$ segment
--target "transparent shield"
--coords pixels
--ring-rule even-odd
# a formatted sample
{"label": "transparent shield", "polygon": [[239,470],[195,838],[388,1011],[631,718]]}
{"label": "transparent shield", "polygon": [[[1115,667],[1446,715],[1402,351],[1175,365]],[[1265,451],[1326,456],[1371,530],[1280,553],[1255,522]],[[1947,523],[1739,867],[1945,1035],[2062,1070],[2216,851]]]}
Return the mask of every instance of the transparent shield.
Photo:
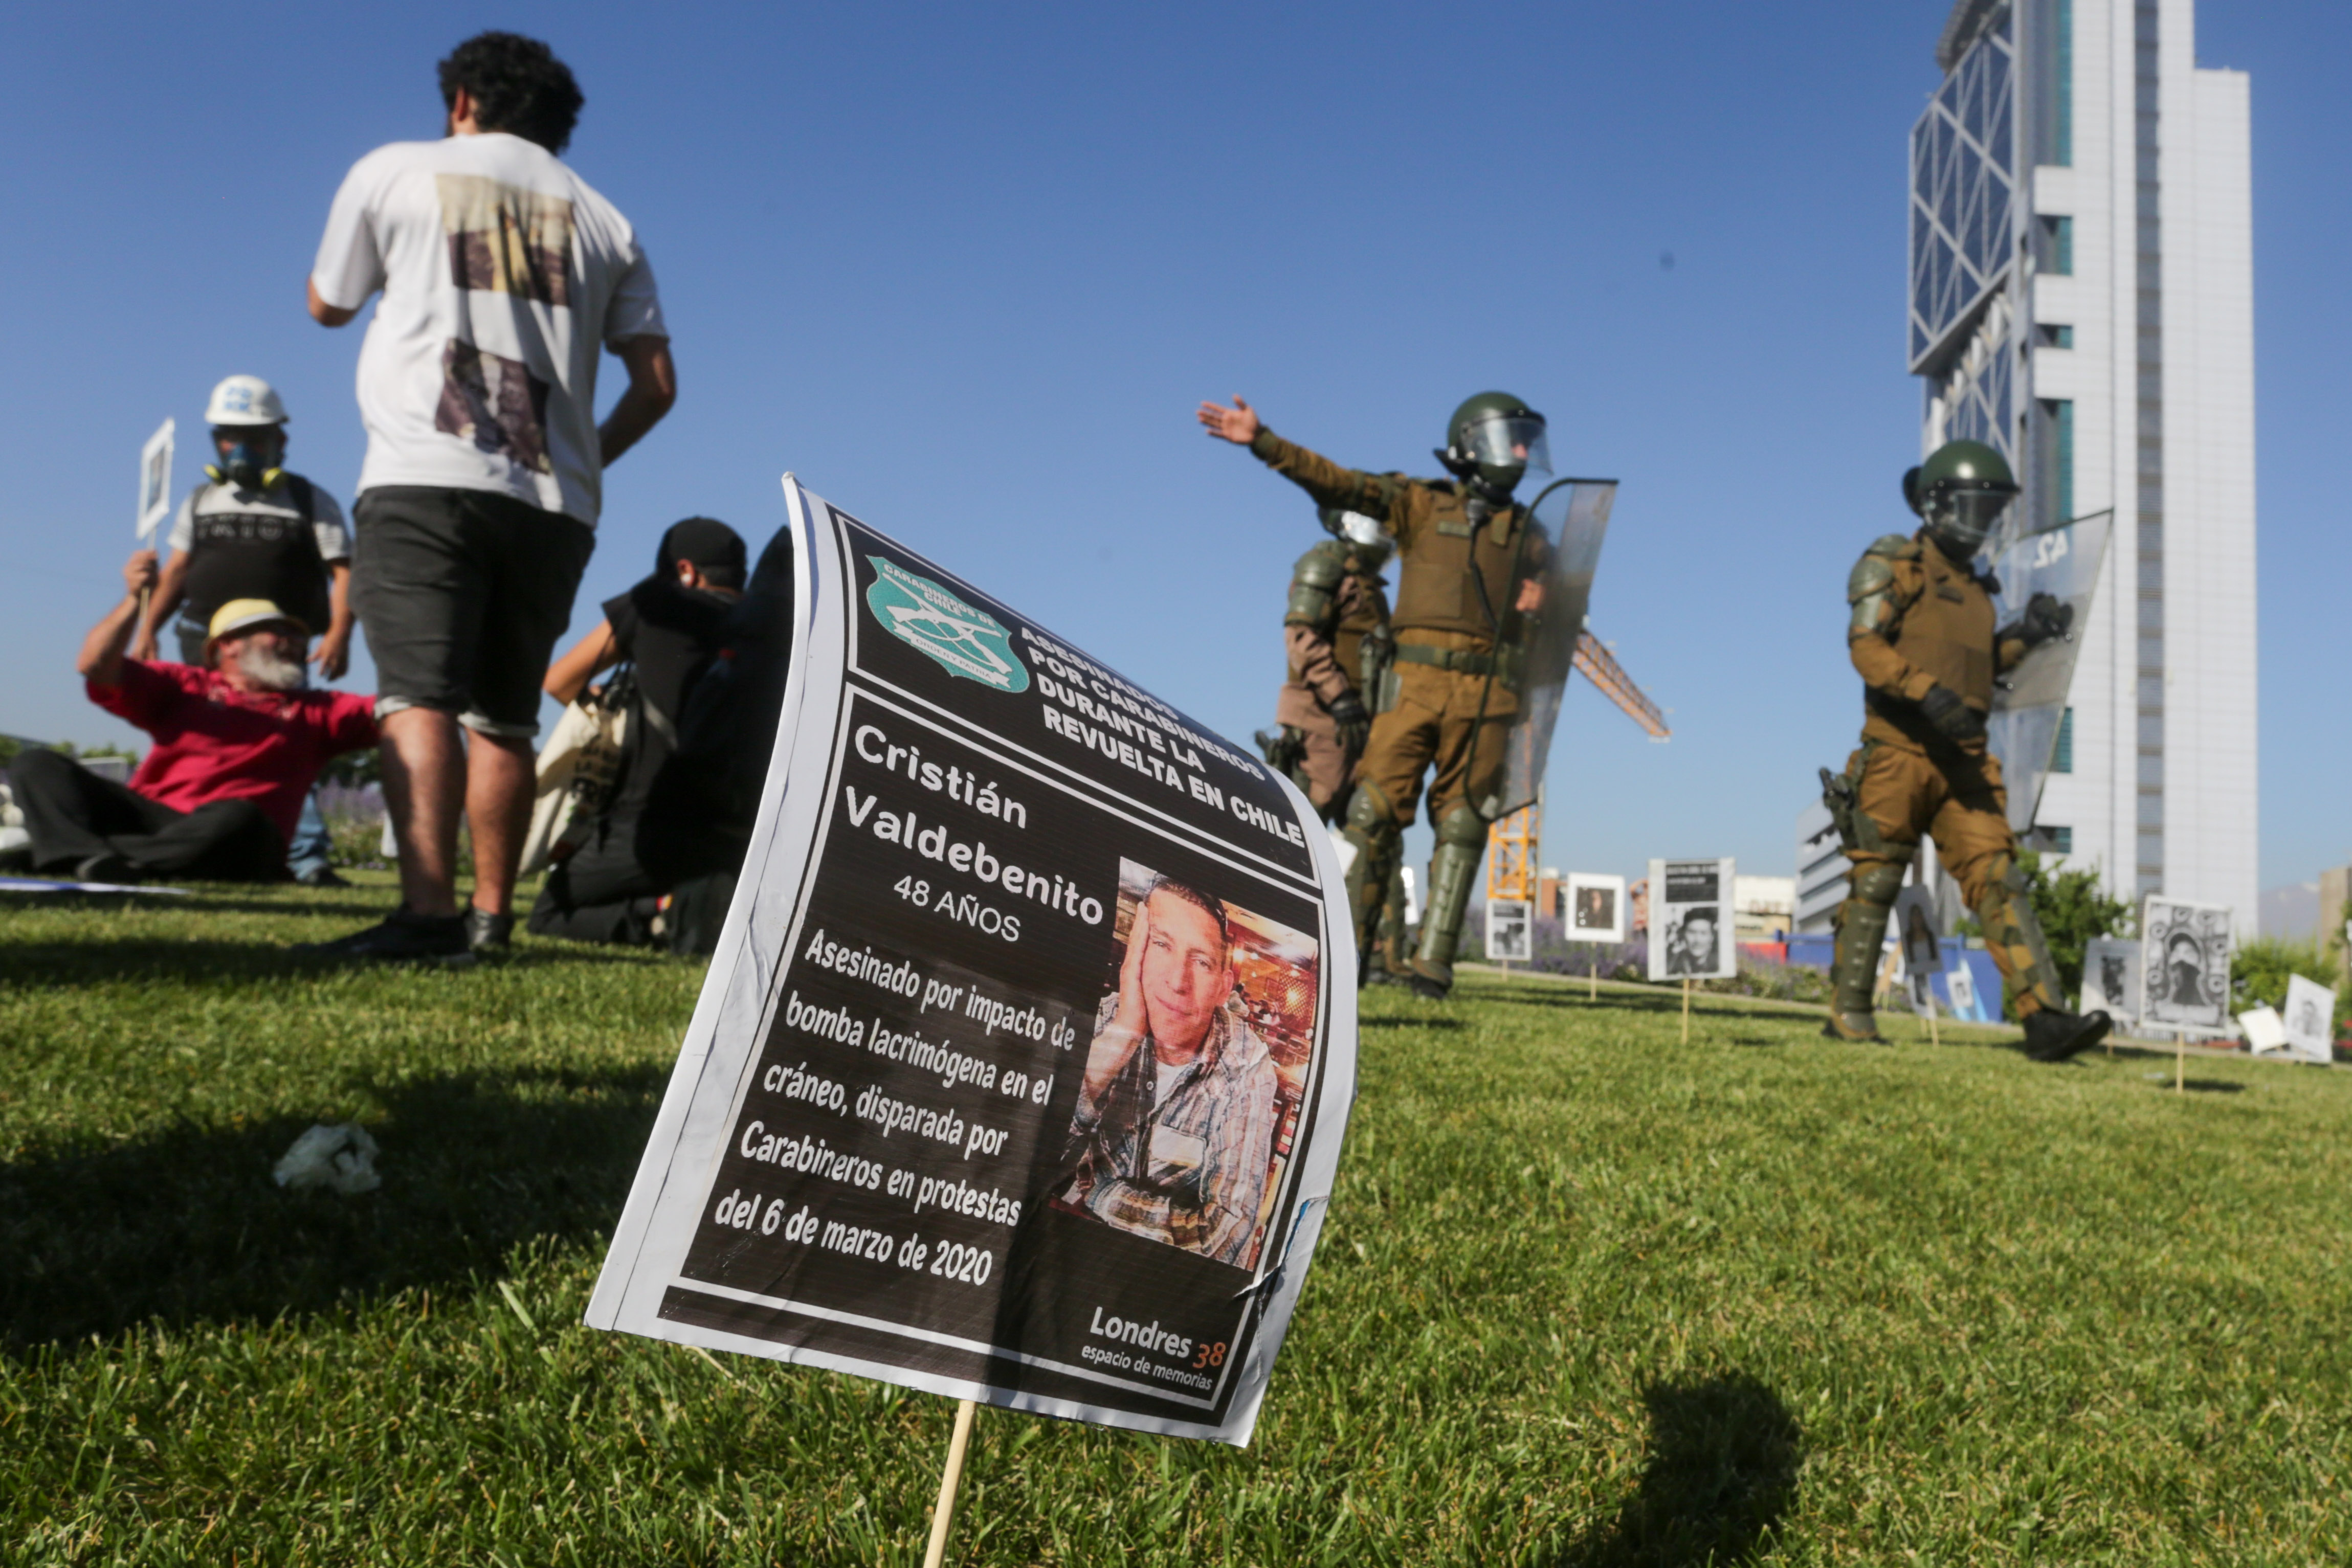
{"label": "transparent shield", "polygon": [[1569,478],[1557,481],[1539,493],[1529,508],[1532,523],[1522,549],[1514,604],[1529,580],[1541,585],[1537,608],[1520,616],[1518,705],[1510,732],[1497,796],[1483,809],[1496,821],[1538,799],[1564,692],[1589,608],[1591,592],[1618,481]]}
{"label": "transparent shield", "polygon": [[2083,637],[2090,623],[2093,601],[2112,531],[2112,512],[2105,511],[2008,538],[1990,562],[2001,590],[1995,599],[1998,625],[2013,623],[2035,593],[2048,593],[2074,610],[2070,634],[2039,644],[1997,683],[1988,723],[1990,747],[2000,760],[2007,787],[2011,826],[2022,837],[2033,825],[2042,790],[2053,761]]}

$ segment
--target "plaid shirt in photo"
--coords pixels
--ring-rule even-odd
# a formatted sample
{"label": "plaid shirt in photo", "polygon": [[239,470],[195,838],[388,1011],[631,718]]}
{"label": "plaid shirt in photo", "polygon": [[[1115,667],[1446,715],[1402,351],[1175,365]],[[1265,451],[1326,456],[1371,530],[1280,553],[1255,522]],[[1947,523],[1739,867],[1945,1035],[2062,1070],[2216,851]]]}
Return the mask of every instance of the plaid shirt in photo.
{"label": "plaid shirt in photo", "polygon": [[[1091,1108],[1082,1097],[1073,1132],[1079,1147],[1076,1175],[1064,1197],[1119,1229],[1165,1241],[1242,1269],[1254,1262],[1253,1238],[1265,1192],[1275,1135],[1278,1074],[1265,1044],[1230,1009],[1218,1010],[1201,1051],[1188,1066],[1163,1073],[1148,1034]],[[1097,1036],[1107,1028],[1118,1000],[1115,992],[1098,1008]]]}

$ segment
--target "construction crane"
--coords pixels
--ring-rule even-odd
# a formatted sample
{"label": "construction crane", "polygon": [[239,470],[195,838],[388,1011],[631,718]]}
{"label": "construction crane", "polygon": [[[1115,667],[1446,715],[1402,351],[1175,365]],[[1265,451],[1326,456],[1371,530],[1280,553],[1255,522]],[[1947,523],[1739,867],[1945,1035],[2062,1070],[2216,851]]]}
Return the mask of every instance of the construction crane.
{"label": "construction crane", "polygon": [[[1486,885],[1486,899],[1534,901],[1538,892],[1539,870],[1537,861],[1540,841],[1542,802],[1538,800],[1491,825]],[[1609,650],[1587,630],[1580,633],[1572,665],[1658,742],[1671,737],[1662,712],[1625,673]]]}

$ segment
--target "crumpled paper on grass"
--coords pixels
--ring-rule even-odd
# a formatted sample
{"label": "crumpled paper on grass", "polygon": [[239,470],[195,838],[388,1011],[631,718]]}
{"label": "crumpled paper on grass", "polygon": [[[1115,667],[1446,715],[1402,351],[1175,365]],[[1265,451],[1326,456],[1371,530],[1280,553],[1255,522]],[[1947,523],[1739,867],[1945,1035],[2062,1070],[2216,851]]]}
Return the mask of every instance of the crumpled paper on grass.
{"label": "crumpled paper on grass", "polygon": [[325,1187],[348,1197],[374,1190],[381,1186],[381,1176],[373,1164],[380,1149],[369,1134],[354,1123],[331,1126],[317,1124],[301,1134],[273,1168],[276,1185],[299,1191]]}

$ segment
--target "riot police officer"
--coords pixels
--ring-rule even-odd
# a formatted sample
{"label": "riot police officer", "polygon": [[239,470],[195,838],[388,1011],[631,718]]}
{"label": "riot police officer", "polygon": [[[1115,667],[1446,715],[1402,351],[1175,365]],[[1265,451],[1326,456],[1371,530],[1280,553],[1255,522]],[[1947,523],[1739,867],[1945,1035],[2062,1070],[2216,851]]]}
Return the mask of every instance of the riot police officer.
{"label": "riot police officer", "polygon": [[[1376,519],[1326,506],[1318,514],[1329,538],[1310,549],[1295,566],[1285,610],[1286,679],[1277,695],[1276,726],[1257,737],[1267,760],[1294,781],[1328,822],[1342,824],[1372,719],[1362,696],[1367,669],[1376,674],[1389,664],[1390,608],[1383,569],[1395,543]],[[1376,941],[1365,948],[1368,977],[1402,982],[1405,965],[1402,866],[1391,865]]]}
{"label": "riot police officer", "polygon": [[1426,773],[1430,773],[1429,815],[1436,832],[1427,901],[1408,977],[1417,994],[1441,998],[1451,989],[1452,959],[1496,805],[1510,724],[1517,710],[1517,653],[1527,613],[1540,607],[1540,580],[1529,575],[1528,516],[1511,496],[1528,468],[1549,473],[1545,421],[1518,398],[1486,392],[1465,401],[1454,412],[1439,457],[1454,480],[1426,481],[1344,468],[1270,432],[1245,401],[1202,404],[1197,416],[1213,435],[1242,445],[1325,506],[1352,510],[1386,524],[1402,552],[1391,664],[1370,695],[1374,716],[1347,815],[1346,836],[1358,851],[1349,885],[1360,941],[1369,943]]}
{"label": "riot police officer", "polygon": [[1371,718],[1361,695],[1366,642],[1371,641],[1376,665],[1380,646],[1390,635],[1387,583],[1380,572],[1393,550],[1393,541],[1374,518],[1327,506],[1319,509],[1323,526],[1332,537],[1313,546],[1295,565],[1285,612],[1286,680],[1277,696],[1276,730],[1267,745],[1267,759],[1295,780],[1328,821],[1345,810],[1348,786],[1370,734]]}
{"label": "riot police officer", "polygon": [[2105,1012],[2067,1013],[2015,851],[2000,762],[1988,748],[1986,723],[1996,679],[2037,645],[2070,630],[2073,608],[2046,594],[2035,595],[2016,622],[1996,629],[1992,580],[1976,571],[1973,559],[2018,490],[2008,465],[1996,449],[1961,439],[1944,444],[1904,479],[1905,496],[1924,522],[1916,534],[1882,536],[1864,551],[1848,580],[1850,655],[1865,685],[1863,740],[1842,778],[1822,771],[1825,797],[1851,860],[1848,895],[1838,909],[1829,1036],[1878,1041],[1872,1002],[1884,936],[1894,901],[1923,833],[1932,835],[1946,867],[1958,880],[2022,1017],[2029,1055],[2039,1061],[2061,1061],[2099,1041],[2112,1023]]}

